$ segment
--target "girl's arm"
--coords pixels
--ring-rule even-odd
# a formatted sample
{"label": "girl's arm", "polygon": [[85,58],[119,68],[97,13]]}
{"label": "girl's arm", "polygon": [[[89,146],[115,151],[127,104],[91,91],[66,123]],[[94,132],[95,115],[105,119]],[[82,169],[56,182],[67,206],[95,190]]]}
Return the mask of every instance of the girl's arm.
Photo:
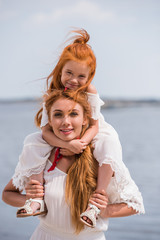
{"label": "girl's arm", "polygon": [[48,123],[47,126],[46,124],[43,128],[42,126],[42,136],[45,141],[52,146],[56,147],[67,148],[68,145],[66,144],[68,143],[62,140],[57,137],[56,136],[50,127]]}
{"label": "girl's arm", "polygon": [[98,132],[98,120],[96,120],[92,119],[89,127],[86,131],[82,138],[81,137],[81,141],[82,141],[87,145],[91,142]]}
{"label": "girl's arm", "polygon": [[[84,150],[82,149],[85,149],[87,144],[83,141],[80,139],[75,139],[71,141],[67,142],[68,141],[64,141],[55,136],[54,132],[51,129],[49,125],[50,124],[48,124],[43,127],[42,128],[42,134],[43,138],[46,142],[52,146],[59,147],[65,149],[67,149],[71,152],[69,153],[73,152],[73,154],[71,155],[78,154]],[[61,153],[63,154],[62,151]]]}
{"label": "girl's arm", "polygon": [[[90,142],[91,142],[98,132],[99,128],[98,130],[98,120],[96,120],[92,119],[89,127],[86,131],[82,138],[80,139],[86,143],[87,146]],[[87,91],[88,93],[97,94],[97,92],[96,88],[92,85],[90,84],[87,89]]]}

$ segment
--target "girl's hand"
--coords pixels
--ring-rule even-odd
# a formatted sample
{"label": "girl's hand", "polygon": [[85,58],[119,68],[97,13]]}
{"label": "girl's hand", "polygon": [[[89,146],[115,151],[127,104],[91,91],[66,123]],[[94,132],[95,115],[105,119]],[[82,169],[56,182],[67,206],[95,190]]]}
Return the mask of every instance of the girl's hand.
{"label": "girl's hand", "polygon": [[99,191],[95,191],[95,193],[93,193],[89,200],[89,202],[97,207],[101,210],[100,215],[103,219],[104,215],[106,218],[105,214],[107,207],[108,201],[108,197],[105,191],[103,190]]}
{"label": "girl's hand", "polygon": [[87,145],[88,144],[80,139],[75,139],[73,140],[68,143],[68,147],[66,148],[68,149],[76,154],[82,153],[85,148],[86,148]]}
{"label": "girl's hand", "polygon": [[65,148],[60,148],[60,154],[62,154],[64,156],[71,156],[75,155],[75,153]]}
{"label": "girl's hand", "polygon": [[40,198],[44,196],[44,189],[43,185],[41,185],[39,181],[35,180],[31,179],[33,180],[30,180],[27,184],[25,188],[26,194],[26,199],[35,198]]}

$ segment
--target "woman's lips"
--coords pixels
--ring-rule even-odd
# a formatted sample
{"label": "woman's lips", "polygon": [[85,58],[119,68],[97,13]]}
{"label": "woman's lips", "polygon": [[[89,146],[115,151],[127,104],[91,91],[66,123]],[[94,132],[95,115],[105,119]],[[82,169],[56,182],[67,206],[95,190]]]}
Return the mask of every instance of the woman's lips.
{"label": "woman's lips", "polygon": [[60,129],[60,130],[64,135],[68,135],[74,130],[72,129]]}

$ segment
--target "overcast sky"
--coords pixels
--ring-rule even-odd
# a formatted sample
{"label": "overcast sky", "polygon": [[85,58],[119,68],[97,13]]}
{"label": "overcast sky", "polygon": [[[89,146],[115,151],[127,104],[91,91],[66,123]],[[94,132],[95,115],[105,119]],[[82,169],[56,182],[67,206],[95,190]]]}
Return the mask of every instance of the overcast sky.
{"label": "overcast sky", "polygon": [[97,69],[94,83],[101,97],[147,98],[149,97],[156,98],[160,98],[160,0],[76,0],[4,0],[0,0],[0,84],[0,99],[13,98],[36,97],[41,96],[45,88],[45,80],[41,79],[47,76],[52,70],[61,51],[68,34],[72,27],[85,28],[90,35],[90,44],[94,51],[97,58]]}

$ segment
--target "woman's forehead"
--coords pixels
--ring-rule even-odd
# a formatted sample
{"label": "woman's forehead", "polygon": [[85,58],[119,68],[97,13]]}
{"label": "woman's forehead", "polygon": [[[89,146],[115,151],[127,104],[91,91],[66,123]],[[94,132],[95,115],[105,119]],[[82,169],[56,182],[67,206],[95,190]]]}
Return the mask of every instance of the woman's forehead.
{"label": "woman's forehead", "polygon": [[63,98],[61,98],[59,99],[53,103],[51,108],[53,112],[54,111],[56,110],[65,111],[70,111],[74,109],[74,110],[81,111],[83,110],[82,106],[78,103],[72,100],[67,99]]}

